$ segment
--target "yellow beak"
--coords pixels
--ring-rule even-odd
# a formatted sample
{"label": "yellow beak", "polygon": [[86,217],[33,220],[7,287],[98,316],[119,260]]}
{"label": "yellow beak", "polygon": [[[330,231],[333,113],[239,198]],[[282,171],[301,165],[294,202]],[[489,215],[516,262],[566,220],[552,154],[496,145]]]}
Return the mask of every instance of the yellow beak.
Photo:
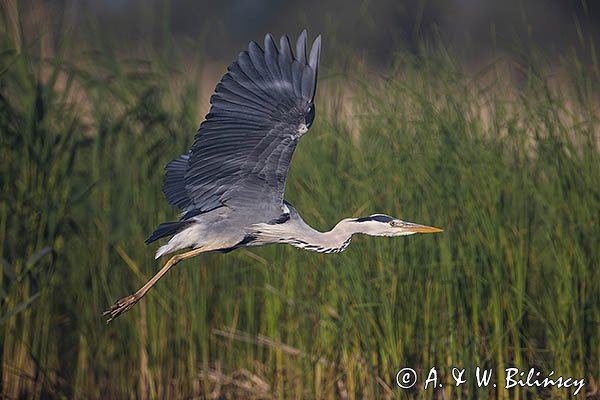
{"label": "yellow beak", "polygon": [[433,233],[442,232],[443,230],[439,228],[423,225],[407,222],[403,222],[401,226],[405,231],[407,231],[417,233]]}

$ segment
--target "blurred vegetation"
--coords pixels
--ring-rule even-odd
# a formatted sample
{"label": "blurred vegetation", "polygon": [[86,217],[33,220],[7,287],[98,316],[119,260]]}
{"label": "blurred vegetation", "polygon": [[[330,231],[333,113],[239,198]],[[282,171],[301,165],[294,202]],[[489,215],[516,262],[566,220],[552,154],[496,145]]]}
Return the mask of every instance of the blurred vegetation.
{"label": "blurred vegetation", "polygon": [[316,228],[328,229],[342,217],[380,212],[445,228],[443,234],[394,239],[357,237],[343,254],[330,256],[276,246],[196,258],[173,270],[136,308],[107,327],[100,313],[117,299],[136,289],[161,266],[142,242],[158,223],[177,216],[161,195],[163,166],[190,146],[199,118],[202,58],[184,59],[176,51],[136,58],[115,54],[111,41],[98,38],[94,50],[67,57],[74,47],[66,34],[52,56],[44,55],[43,38],[27,40],[19,20],[3,14],[0,42],[0,344],[2,398],[379,398],[430,397],[525,398],[569,397],[568,389],[527,389],[477,388],[473,379],[459,388],[401,391],[395,384],[396,371],[408,365],[422,374],[434,365],[448,383],[452,367],[504,369],[511,366],[597,381],[600,373],[600,145],[598,104],[599,64],[584,64],[575,51],[562,58],[560,71],[549,78],[542,57],[531,47],[525,64],[492,64],[475,76],[464,73],[462,65],[441,46],[421,46],[416,55],[400,54],[384,74],[375,74],[355,65],[346,70],[325,64],[317,98],[318,117],[310,133],[299,145],[288,179],[286,196]]}
{"label": "blurred vegetation", "polygon": [[52,0],[18,0],[23,4],[44,4],[45,9],[56,7],[72,23],[73,29],[86,33],[87,13],[93,14],[96,20],[120,38],[119,45],[132,46],[150,42],[155,47],[161,46],[166,27],[178,45],[193,50],[200,40],[205,56],[228,62],[251,38],[262,37],[267,30],[275,34],[297,34],[303,29],[321,34],[328,39],[337,38],[335,48],[330,48],[326,55],[327,59],[335,59],[343,50],[367,55],[371,64],[384,65],[391,60],[399,48],[417,53],[423,40],[439,39],[447,46],[452,46],[463,62],[484,62],[493,53],[514,51],[515,40],[530,38],[556,56],[569,47],[583,34],[600,41],[600,2],[584,0],[361,0],[349,2],[345,0],[305,0],[299,1],[255,0],[251,1],[233,0],[210,1],[206,0]]}

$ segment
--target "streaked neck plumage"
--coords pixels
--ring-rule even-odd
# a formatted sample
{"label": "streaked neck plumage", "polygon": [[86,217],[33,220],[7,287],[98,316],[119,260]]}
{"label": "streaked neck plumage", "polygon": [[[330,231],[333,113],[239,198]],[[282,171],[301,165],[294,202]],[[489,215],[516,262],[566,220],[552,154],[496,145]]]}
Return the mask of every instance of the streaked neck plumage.
{"label": "streaked neck plumage", "polygon": [[352,235],[360,232],[358,225],[350,219],[344,219],[337,224],[331,231],[321,232],[314,229],[302,221],[304,227],[301,229],[294,230],[294,238],[286,242],[296,247],[323,253],[338,253],[344,251],[350,244]]}
{"label": "streaked neck plumage", "polygon": [[350,243],[352,234],[361,233],[361,229],[360,224],[356,223],[353,219],[345,219],[339,222],[332,230],[324,232],[317,231],[304,222],[296,212],[290,214],[290,219],[283,223],[277,224],[258,224],[253,227],[252,235],[256,237],[252,245],[278,244],[289,244],[302,249],[325,253],[338,253],[346,249]]}

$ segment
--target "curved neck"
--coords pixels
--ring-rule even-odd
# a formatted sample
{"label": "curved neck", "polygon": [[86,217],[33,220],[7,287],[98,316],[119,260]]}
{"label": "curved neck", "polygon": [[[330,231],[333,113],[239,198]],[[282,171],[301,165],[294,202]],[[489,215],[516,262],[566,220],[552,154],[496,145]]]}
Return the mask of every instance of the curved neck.
{"label": "curved neck", "polygon": [[314,229],[300,219],[289,224],[286,228],[286,234],[283,240],[280,239],[279,243],[287,243],[299,248],[325,253],[338,253],[346,249],[350,243],[352,234],[361,233],[361,227],[350,219],[341,220],[331,231],[321,232]]}

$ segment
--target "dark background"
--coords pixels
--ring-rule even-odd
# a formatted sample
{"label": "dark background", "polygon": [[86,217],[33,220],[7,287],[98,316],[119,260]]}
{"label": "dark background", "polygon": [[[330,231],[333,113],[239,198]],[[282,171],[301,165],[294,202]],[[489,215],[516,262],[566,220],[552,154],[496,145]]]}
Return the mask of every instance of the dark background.
{"label": "dark background", "polygon": [[399,49],[415,52],[423,42],[441,42],[466,62],[479,62],[497,54],[520,54],[533,43],[552,55],[560,55],[571,48],[580,46],[589,49],[588,38],[596,48],[600,18],[600,3],[577,0],[510,0],[506,1],[478,0],[350,1],[332,0],[293,2],[262,0],[191,1],[187,0],[91,0],[86,2],[53,1],[43,2],[44,7],[52,7],[70,21],[69,26],[84,33],[98,30],[114,35],[124,48],[165,44],[165,31],[171,36],[168,45],[191,49],[201,47],[207,59],[231,60],[231,53],[244,48],[249,39],[260,41],[266,32],[295,36],[304,27],[312,34],[320,33],[340,50],[350,49],[361,53],[373,64],[387,64]]}

